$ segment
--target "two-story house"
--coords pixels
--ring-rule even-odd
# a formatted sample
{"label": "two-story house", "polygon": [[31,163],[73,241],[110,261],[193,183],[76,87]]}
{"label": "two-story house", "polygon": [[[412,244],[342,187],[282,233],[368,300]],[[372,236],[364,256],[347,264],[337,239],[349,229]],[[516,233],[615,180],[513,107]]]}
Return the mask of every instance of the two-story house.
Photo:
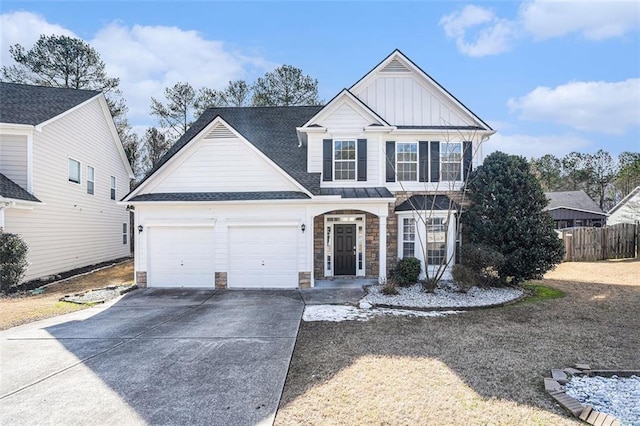
{"label": "two-story house", "polygon": [[0,227],[3,231],[21,235],[27,242],[29,249],[28,260],[30,264],[24,280],[31,280],[130,255],[129,212],[116,202],[129,192],[129,181],[133,176],[103,93],[95,91],[45,87],[0,82]]}
{"label": "two-story house", "polygon": [[303,288],[330,277],[383,279],[399,258],[414,256],[422,260],[423,270],[431,272],[441,264],[452,266],[458,238],[455,202],[470,170],[479,164],[481,145],[495,131],[397,49],[351,87],[342,91],[324,106],[220,108],[208,109],[164,157],[140,185],[123,199],[123,203],[134,207],[136,222],[136,278],[138,285],[232,288],[258,287]]}

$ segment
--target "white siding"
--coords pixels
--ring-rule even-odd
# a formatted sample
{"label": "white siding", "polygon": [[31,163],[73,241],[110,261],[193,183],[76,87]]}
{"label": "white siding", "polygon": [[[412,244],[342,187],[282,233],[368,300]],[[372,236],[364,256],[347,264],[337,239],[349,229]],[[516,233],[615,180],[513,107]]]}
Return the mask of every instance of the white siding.
{"label": "white siding", "polygon": [[348,129],[357,129],[361,130],[366,126],[372,124],[370,119],[368,120],[359,113],[351,106],[346,103],[344,103],[336,108],[336,110],[318,123],[322,126],[334,131]]}
{"label": "white siding", "polygon": [[0,172],[23,188],[27,190],[27,137],[22,135],[0,135]]}
{"label": "white siding", "polygon": [[607,225],[613,225],[621,223],[625,223],[634,224],[640,221],[640,191],[637,191],[634,195],[627,200],[625,204],[620,206],[617,210],[609,215],[606,220]]}
{"label": "white siding", "polygon": [[195,141],[193,150],[185,154],[185,158],[176,158],[177,163],[162,176],[158,176],[158,181],[155,185],[145,189],[142,193],[155,192],[163,193],[172,192],[240,192],[263,191],[300,191],[299,187],[285,177],[282,172],[270,164],[244,142],[239,139],[227,139],[223,140],[205,140]]}
{"label": "white siding", "polygon": [[[118,141],[113,138],[98,98],[71,113],[45,126],[41,132],[34,131],[33,154],[33,194],[44,203],[30,210],[8,209],[5,213],[6,231],[20,234],[28,241],[30,265],[25,280],[31,279],[130,255],[129,244],[122,243],[122,225],[129,222],[129,213],[110,198],[110,176],[115,176],[117,180],[116,201],[128,194],[129,180],[126,169],[116,148]],[[81,162],[81,184],[75,184],[68,181],[68,156]],[[88,195],[86,188],[86,165],[95,167],[95,195]]]}
{"label": "white siding", "polygon": [[451,126],[465,126],[474,124],[471,118],[460,108],[440,93],[440,89],[435,87],[427,87],[420,82],[413,75],[384,73],[378,75],[368,84],[360,88],[355,94],[362,101],[381,116],[388,122],[394,125]]}

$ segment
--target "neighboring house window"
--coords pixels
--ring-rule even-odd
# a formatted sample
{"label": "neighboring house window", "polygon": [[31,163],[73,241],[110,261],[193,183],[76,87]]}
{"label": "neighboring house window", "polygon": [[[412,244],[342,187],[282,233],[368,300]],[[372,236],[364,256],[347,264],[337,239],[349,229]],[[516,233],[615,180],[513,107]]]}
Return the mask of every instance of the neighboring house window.
{"label": "neighboring house window", "polygon": [[397,176],[399,181],[417,181],[418,175],[418,143],[397,143],[396,148],[396,166]]}
{"label": "neighboring house window", "polygon": [[334,140],[334,180],[356,180],[356,140]]}
{"label": "neighboring house window", "polygon": [[87,193],[92,195],[94,194],[95,178],[95,171],[93,167],[89,166],[87,166]]}
{"label": "neighboring house window", "polygon": [[117,199],[116,198],[116,177],[112,176],[110,178],[110,198],[113,200]]}
{"label": "neighboring house window", "polygon": [[440,149],[441,167],[441,181],[462,181],[462,143],[441,143]]}
{"label": "neighboring house window", "polygon": [[411,257],[415,257],[415,219],[411,218],[403,218],[402,237],[402,258]]}
{"label": "neighboring house window", "polygon": [[81,180],[80,181],[81,175],[81,165],[79,161],[69,158],[68,163],[68,181],[75,183],[80,184]]}
{"label": "neighboring house window", "polygon": [[126,245],[128,241],[128,228],[127,223],[123,223],[122,226],[122,237],[123,245]]}
{"label": "neighboring house window", "polygon": [[446,223],[444,218],[428,218],[426,222],[427,240],[427,265],[440,265],[445,262],[446,252]]}

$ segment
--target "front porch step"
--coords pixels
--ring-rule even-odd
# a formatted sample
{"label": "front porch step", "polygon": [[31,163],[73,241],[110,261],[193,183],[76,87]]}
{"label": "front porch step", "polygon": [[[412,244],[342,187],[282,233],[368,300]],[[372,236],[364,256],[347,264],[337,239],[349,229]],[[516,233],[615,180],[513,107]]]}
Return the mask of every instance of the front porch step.
{"label": "front porch step", "polygon": [[330,279],[315,280],[314,288],[361,288],[367,285],[373,285],[378,283],[376,279],[369,278],[339,277],[333,277]]}

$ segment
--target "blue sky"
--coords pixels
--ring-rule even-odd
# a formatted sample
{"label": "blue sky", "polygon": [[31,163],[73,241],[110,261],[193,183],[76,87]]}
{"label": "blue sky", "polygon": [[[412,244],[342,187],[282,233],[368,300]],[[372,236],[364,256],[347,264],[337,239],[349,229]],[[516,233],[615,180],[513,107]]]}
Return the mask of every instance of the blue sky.
{"label": "blue sky", "polygon": [[485,149],[485,154],[496,149],[529,157],[551,153],[561,156],[571,151],[592,152],[602,148],[616,155],[623,151],[640,152],[640,2],[552,2],[531,0],[523,2],[180,2],[91,2],[69,1],[28,2],[2,1],[1,10],[0,42],[2,65],[11,64],[7,47],[18,42],[29,48],[41,33],[74,35],[87,41],[99,51],[111,76],[119,77],[130,110],[129,119],[138,131],[156,123],[149,115],[150,96],[160,98],[164,87],[186,80],[196,87],[222,88],[229,80],[241,78],[250,81],[281,64],[292,64],[318,80],[321,98],[329,100],[344,87],[349,87],[397,47],[484,120],[498,130]]}

